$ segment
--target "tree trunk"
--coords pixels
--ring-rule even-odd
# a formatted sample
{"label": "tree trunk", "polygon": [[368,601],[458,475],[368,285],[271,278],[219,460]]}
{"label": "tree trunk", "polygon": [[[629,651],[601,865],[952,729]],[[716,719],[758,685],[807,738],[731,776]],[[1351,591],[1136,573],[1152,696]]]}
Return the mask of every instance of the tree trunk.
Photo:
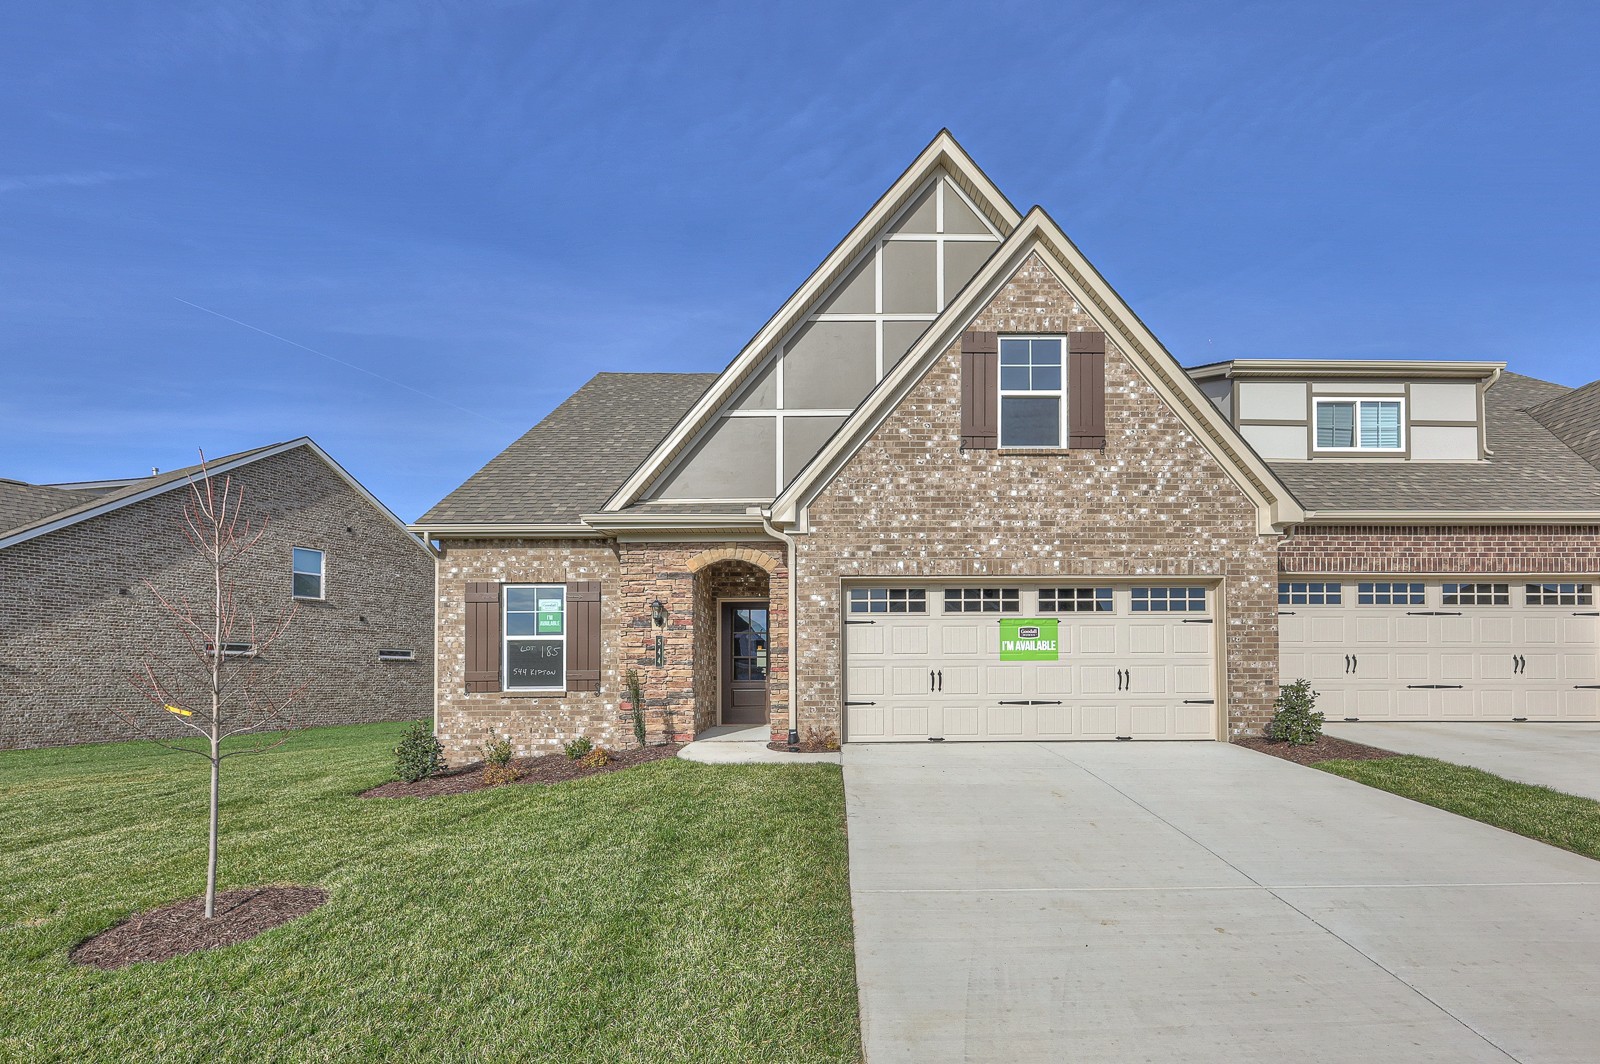
{"label": "tree trunk", "polygon": [[205,920],[214,917],[218,859],[218,822],[220,751],[216,731],[214,727],[211,747],[209,801],[208,855],[204,913]]}

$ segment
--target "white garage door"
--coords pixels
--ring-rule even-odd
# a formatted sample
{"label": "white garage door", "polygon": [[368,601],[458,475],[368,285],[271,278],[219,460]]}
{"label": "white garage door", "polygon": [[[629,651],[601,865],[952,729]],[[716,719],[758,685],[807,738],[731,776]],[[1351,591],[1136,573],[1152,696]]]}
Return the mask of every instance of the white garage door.
{"label": "white garage door", "polygon": [[1282,582],[1279,597],[1281,672],[1284,682],[1306,677],[1320,694],[1318,706],[1329,720],[1519,720],[1600,721],[1600,611],[1595,610],[1592,584],[1558,581],[1538,583],[1396,578],[1380,581],[1325,579]]}
{"label": "white garage door", "polygon": [[[1214,665],[1213,593],[1206,587],[1168,584],[1131,586],[1012,584],[990,586],[910,585],[849,587],[845,590],[846,741],[1212,739],[1218,736]],[[1050,622],[1057,626],[1055,648],[1031,651],[1010,629],[1002,651],[1003,621],[1025,636],[1048,640]]]}

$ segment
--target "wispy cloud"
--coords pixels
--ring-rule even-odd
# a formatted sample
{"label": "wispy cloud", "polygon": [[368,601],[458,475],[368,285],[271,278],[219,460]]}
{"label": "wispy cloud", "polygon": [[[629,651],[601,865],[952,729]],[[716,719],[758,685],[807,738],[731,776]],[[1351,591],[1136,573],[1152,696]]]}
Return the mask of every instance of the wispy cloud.
{"label": "wispy cloud", "polygon": [[0,176],[0,194],[58,188],[85,188],[138,179],[150,176],[148,171],[100,171],[73,171],[45,174]]}

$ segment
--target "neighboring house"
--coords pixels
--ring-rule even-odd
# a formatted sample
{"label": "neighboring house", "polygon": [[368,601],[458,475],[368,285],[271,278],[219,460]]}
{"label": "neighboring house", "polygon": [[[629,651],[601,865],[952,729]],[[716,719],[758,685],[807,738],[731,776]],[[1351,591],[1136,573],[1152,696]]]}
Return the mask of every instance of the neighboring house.
{"label": "neighboring house", "polygon": [[948,134],[941,133],[721,374],[600,374],[411,527],[439,544],[436,730],[456,760],[494,732],[536,751],[581,733],[601,742],[627,741],[626,673],[638,670],[656,731],[670,712],[680,735],[727,723],[765,723],[773,737],[831,731],[847,742],[983,739],[1224,739],[1262,729],[1282,679],[1311,678],[1331,718],[1600,720],[1593,585],[1600,570],[1600,469],[1595,468],[1600,386],[1573,390],[1504,372],[1502,363],[1237,361],[1185,371],[1040,207],[1020,214]]}
{"label": "neighboring house", "polygon": [[[115,711],[131,711],[168,735],[181,731],[139,695],[129,680],[145,661],[180,667],[193,660],[170,618],[145,585],[146,579],[165,595],[204,596],[210,578],[184,535],[182,510],[196,466],[144,478],[48,486],[0,480],[0,750],[137,738]],[[244,489],[243,513],[266,532],[235,574],[239,604],[265,620],[295,607],[298,613],[283,638],[263,654],[308,687],[290,715],[310,725],[423,718],[431,713],[433,646],[432,617],[433,566],[429,551],[398,519],[307,437],[211,460],[211,472]]]}

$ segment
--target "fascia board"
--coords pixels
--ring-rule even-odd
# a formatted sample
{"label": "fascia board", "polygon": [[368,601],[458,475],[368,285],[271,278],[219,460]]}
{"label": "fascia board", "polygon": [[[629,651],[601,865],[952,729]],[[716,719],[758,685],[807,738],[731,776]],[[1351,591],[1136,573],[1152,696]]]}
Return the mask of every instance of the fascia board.
{"label": "fascia board", "polygon": [[509,522],[491,523],[474,523],[462,522],[448,523],[437,522],[407,526],[412,533],[425,538],[453,537],[466,538],[603,538],[603,534],[586,524],[534,524]]}
{"label": "fascia board", "polygon": [[941,166],[977,191],[980,207],[986,204],[998,215],[1003,235],[1021,222],[1021,215],[946,130],[942,130],[911,164],[747,344],[712,385],[601,508],[605,512],[615,511],[635,501],[688,441],[729,397],[777,342],[860,252],[863,246],[904,204],[904,200]]}
{"label": "fascia board", "polygon": [[1300,526],[1325,525],[1415,525],[1419,524],[1452,525],[1589,524],[1600,525],[1600,511],[1456,511],[1434,510],[1387,511],[1328,510],[1324,511],[1307,511]]}
{"label": "fascia board", "polygon": [[1197,378],[1226,375],[1236,379],[1398,379],[1486,379],[1504,369],[1508,363],[1494,361],[1271,359],[1237,359],[1230,362],[1198,367],[1188,372]]}
{"label": "fascia board", "polygon": [[1036,207],[928,331],[772,505],[773,523],[791,527],[804,523],[803,510],[845,461],[876,429],[937,357],[1035,249],[1091,318],[1113,337],[1135,365],[1151,369],[1155,358],[1164,358],[1175,372],[1165,381],[1160,374],[1144,374],[1192,432],[1206,444],[1257,507],[1259,532],[1270,535],[1301,519],[1304,513],[1292,494],[1203,395],[1178,364],[1042,210]]}

